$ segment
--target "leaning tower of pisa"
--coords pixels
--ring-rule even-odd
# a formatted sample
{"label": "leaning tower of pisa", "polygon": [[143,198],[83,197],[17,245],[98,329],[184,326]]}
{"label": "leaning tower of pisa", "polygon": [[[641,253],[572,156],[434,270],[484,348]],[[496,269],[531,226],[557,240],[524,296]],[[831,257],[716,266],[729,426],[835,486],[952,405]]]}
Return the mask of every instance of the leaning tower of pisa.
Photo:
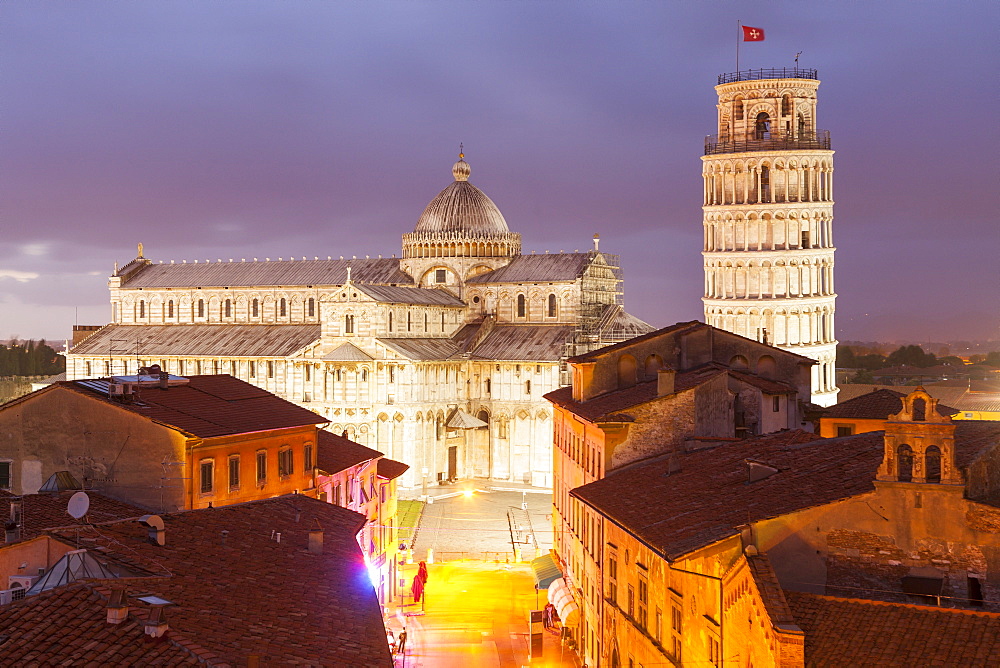
{"label": "leaning tower of pisa", "polygon": [[817,91],[819,84],[816,69],[756,69],[718,76],[718,134],[707,136],[703,158],[704,216],[705,321],[714,326],[818,360],[812,374],[812,402],[825,406],[836,403],[834,317],[836,296],[833,283],[834,249],[832,237],[833,203],[833,160],[829,132],[817,129]]}

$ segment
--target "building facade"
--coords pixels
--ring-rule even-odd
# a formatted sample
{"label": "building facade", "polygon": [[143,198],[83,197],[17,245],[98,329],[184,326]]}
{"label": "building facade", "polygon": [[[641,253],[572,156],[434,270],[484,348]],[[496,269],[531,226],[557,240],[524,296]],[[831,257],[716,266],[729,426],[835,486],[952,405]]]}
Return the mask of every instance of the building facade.
{"label": "building facade", "polygon": [[828,131],[817,129],[817,90],[820,82],[814,69],[750,70],[718,76],[718,132],[707,138],[702,158],[704,230],[704,306],[706,323],[805,355],[820,362],[812,371],[813,402],[824,407],[836,403],[837,390],[835,372],[836,344],[833,321],[835,315],[833,221],[833,154]]}
{"label": "building facade", "polygon": [[403,235],[403,257],[296,259],[154,263],[140,253],[109,279],[113,321],[73,346],[67,356],[68,379],[121,374],[155,362],[173,374],[227,373],[310,409],[329,420],[329,430],[411,465],[400,485],[411,488],[462,478],[507,480],[549,487],[552,483],[552,412],[542,395],[567,383],[563,360],[572,355],[649,331],[651,327],[623,311],[622,277],[617,257],[600,251],[596,236],[592,251],[522,256],[519,234],[510,231],[498,207],[468,180],[471,169],[462,156],[452,169],[454,181],[427,205],[412,233]]}

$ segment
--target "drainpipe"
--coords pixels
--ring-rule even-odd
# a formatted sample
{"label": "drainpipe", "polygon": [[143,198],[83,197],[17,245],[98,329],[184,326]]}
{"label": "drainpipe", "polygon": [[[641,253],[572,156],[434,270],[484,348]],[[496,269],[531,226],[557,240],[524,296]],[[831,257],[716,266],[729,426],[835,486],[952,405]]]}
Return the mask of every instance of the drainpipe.
{"label": "drainpipe", "polygon": [[668,564],[669,569],[679,572],[694,575],[714,580],[719,583],[719,602],[720,606],[719,611],[720,643],[719,649],[720,651],[720,665],[724,668],[726,662],[724,650],[725,645],[724,626],[724,614],[723,605],[724,601],[723,580],[721,577],[686,570],[676,567],[672,564]]}

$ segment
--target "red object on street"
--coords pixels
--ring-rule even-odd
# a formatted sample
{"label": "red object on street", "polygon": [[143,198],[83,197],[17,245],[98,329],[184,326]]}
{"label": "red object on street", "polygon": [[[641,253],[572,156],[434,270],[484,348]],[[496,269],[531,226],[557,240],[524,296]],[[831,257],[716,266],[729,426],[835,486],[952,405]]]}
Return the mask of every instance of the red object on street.
{"label": "red object on street", "polygon": [[764,41],[764,29],[746,26],[742,26],[743,34],[743,41]]}
{"label": "red object on street", "polygon": [[411,590],[415,603],[420,601],[424,588],[428,578],[428,573],[426,563],[421,561],[419,565],[418,572],[412,581]]}

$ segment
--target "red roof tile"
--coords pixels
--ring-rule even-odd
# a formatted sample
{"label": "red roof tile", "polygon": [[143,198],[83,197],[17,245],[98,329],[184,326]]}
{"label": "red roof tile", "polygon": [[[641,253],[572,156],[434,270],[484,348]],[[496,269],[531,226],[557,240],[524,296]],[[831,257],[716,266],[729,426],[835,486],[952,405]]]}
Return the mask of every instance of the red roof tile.
{"label": "red roof tile", "polygon": [[382,457],[382,453],[325,430],[319,430],[317,440],[317,468],[329,474],[337,473],[353,466]]}
{"label": "red roof tile", "polygon": [[1000,666],[1000,614],[994,613],[823,596],[786,590],[785,594],[797,624],[805,631],[805,665],[818,667],[865,666]]}
{"label": "red roof tile", "polygon": [[6,519],[10,517],[10,504],[13,499],[21,498],[21,540],[30,539],[40,534],[46,529],[79,525],[85,523],[99,523],[117,519],[134,518],[147,514],[149,511],[133,505],[110,498],[91,490],[86,490],[91,502],[87,515],[80,520],[76,520],[67,513],[68,500],[77,492],[71,491],[25,495],[20,498],[5,491],[0,491],[0,517]]}
{"label": "red roof tile", "polygon": [[158,422],[203,438],[321,424],[329,421],[325,418],[257,387],[228,375],[187,376],[189,383],[162,389],[158,387],[141,387],[137,399],[129,403],[113,400],[103,393],[94,389],[94,381],[70,381],[57,383],[56,386],[67,388],[93,399],[113,405]]}
{"label": "red roof tile", "polygon": [[[902,409],[902,399],[907,394],[889,389],[880,389],[837,404],[826,409],[821,417],[825,418],[856,419],[887,419],[889,415],[898,414]],[[944,416],[949,416],[959,412],[955,409],[937,404],[937,414]],[[923,419],[923,406],[916,406],[915,419]]]}
{"label": "red roof tile", "polygon": [[[261,501],[161,515],[165,526],[165,546],[150,544],[145,527],[134,521],[122,521],[80,529],[80,541],[100,558],[152,576],[128,579],[130,593],[150,593],[174,603],[165,611],[170,628],[230,664],[246,665],[248,656],[258,655],[261,665],[324,665],[391,666],[381,611],[356,536],[366,520],[361,514],[302,495],[290,495]],[[309,531],[324,530],[322,555],[309,552]],[[52,532],[66,542],[75,542],[77,531]],[[11,606],[34,605],[39,596]],[[100,631],[80,638],[98,641]]]}
{"label": "red roof tile", "polygon": [[[670,559],[738,533],[739,526],[872,491],[874,477],[883,455],[883,431],[823,440],[818,435],[796,430],[775,433],[689,453],[662,456],[620,468],[605,478],[574,489],[571,493]],[[970,465],[983,450],[996,444],[1000,436],[1000,423],[963,421],[956,422],[956,460],[960,469]],[[747,458],[778,469],[777,473],[748,485]],[[667,475],[669,469],[678,466],[680,470]]]}
{"label": "red roof tile", "polygon": [[377,475],[381,478],[388,480],[394,479],[400,476],[410,468],[407,464],[394,460],[383,458],[377,462]]}

